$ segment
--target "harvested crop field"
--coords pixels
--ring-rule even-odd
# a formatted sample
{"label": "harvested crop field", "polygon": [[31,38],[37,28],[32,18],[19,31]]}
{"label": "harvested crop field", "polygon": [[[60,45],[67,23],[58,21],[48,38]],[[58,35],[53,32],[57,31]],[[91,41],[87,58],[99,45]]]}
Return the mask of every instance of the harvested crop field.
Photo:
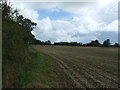
{"label": "harvested crop field", "polygon": [[118,86],[118,48],[112,48],[94,47],[88,47],[62,46],[45,46],[35,45],[32,47],[51,60],[53,69],[53,72],[56,73],[58,79],[59,87],[62,88],[117,88]]}

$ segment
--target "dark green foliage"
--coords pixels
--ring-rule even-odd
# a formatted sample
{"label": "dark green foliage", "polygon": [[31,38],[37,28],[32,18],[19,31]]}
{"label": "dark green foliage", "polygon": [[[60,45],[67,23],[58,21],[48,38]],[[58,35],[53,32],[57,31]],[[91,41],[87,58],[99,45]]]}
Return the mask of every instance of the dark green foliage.
{"label": "dark green foliage", "polygon": [[94,40],[96,41],[90,41],[92,42],[85,45],[87,46],[91,46],[100,47],[101,45],[98,40]]}
{"label": "dark green foliage", "polygon": [[51,41],[49,40],[45,42],[48,46],[49,45],[51,44]]}
{"label": "dark green foliage", "polygon": [[120,47],[119,43],[115,43],[114,46],[116,47]]}
{"label": "dark green foliage", "polygon": [[32,42],[29,43],[33,44],[44,45],[52,45],[50,40],[43,42],[45,41],[36,40],[38,39],[33,39]]}
{"label": "dark green foliage", "polygon": [[120,46],[119,43],[115,43],[114,45],[110,45],[110,40],[108,39],[104,41],[103,46],[98,40],[92,41],[89,43],[84,44],[75,42],[54,42],[53,46],[54,45],[58,45],[67,46],[86,46],[99,47],[119,47]]}
{"label": "dark green foliage", "polygon": [[26,18],[24,18],[21,14],[20,16],[17,9],[13,10],[11,6],[6,3],[8,2],[3,2],[2,5],[2,31],[3,35],[2,39],[3,43],[2,42],[3,46],[3,60],[14,60],[22,57],[21,56],[23,53],[24,55],[25,50],[27,49],[28,45],[34,37],[31,33],[31,32],[35,27],[37,24]]}
{"label": "dark green foliage", "polygon": [[72,42],[55,42],[54,45],[59,45],[72,46],[80,46],[81,44],[82,43]]}
{"label": "dark green foliage", "polygon": [[98,40],[93,41],[95,42],[95,46],[101,46],[101,45]]}
{"label": "dark green foliage", "polygon": [[[24,65],[27,60],[29,56],[28,55],[28,46],[30,42],[32,42],[33,39],[34,41],[34,37],[31,33],[31,32],[35,27],[37,24],[26,18],[25,18],[21,15],[19,15],[19,13],[17,9],[14,10],[11,6],[10,3],[8,6],[7,2],[2,2],[0,6],[1,6],[0,8],[2,8],[2,52],[3,68],[3,87],[14,87],[16,86],[17,76],[18,72],[19,74],[20,67],[21,69],[23,64]],[[9,68],[8,66],[9,64]],[[9,70],[9,74],[8,72]]]}
{"label": "dark green foliage", "polygon": [[110,40],[108,39],[104,41],[103,44],[104,47],[109,47],[110,45]]}

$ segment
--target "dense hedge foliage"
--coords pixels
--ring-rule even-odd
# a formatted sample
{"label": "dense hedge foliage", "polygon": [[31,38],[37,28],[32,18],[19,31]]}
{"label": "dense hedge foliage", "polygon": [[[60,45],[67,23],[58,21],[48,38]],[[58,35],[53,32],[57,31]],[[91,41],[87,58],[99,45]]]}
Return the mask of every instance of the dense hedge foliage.
{"label": "dense hedge foliage", "polygon": [[2,35],[3,33],[2,38],[3,43],[2,41],[3,48],[3,60],[17,60],[18,58],[22,58],[23,55],[29,44],[34,38],[34,37],[31,33],[31,32],[35,27],[37,24],[26,18],[25,18],[21,15],[19,15],[19,13],[17,9],[14,10],[11,6],[6,3],[8,2],[3,2],[1,6],[2,8]]}
{"label": "dense hedge foliage", "polygon": [[23,66],[26,62],[28,58],[26,57],[29,57],[28,52],[29,54],[28,50],[29,44],[35,39],[33,35],[32,36],[31,31],[35,28],[37,24],[26,18],[25,18],[21,15],[19,13],[17,9],[13,9],[11,4],[10,4],[6,2],[2,2],[1,4],[0,2],[0,9],[2,9],[2,51],[3,73],[2,71],[3,77],[3,88],[5,87],[9,88],[10,87],[17,87],[17,82],[18,78],[17,78],[20,72],[20,69],[22,69],[22,64]]}

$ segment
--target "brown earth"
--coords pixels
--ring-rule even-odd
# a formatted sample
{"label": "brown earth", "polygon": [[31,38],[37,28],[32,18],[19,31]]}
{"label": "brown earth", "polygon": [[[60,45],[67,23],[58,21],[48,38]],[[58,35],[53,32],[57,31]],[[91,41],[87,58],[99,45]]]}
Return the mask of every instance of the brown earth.
{"label": "brown earth", "polygon": [[44,46],[34,45],[33,48],[40,52],[42,54],[43,54],[52,61],[53,71],[54,72],[55,72],[58,78],[59,87],[62,88],[100,88],[117,88],[118,86],[118,49],[116,48],[108,48],[98,47],[100,48],[94,47],[82,47],[64,46]]}

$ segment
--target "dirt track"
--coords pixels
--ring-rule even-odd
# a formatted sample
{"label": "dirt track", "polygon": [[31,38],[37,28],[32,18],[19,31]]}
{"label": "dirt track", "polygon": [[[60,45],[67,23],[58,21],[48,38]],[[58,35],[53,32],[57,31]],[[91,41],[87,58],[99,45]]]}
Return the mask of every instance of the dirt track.
{"label": "dirt track", "polygon": [[117,48],[101,48],[83,47],[78,47],[60,46],[37,46],[37,45],[33,47],[51,60],[53,64],[53,71],[57,74],[58,78],[59,85],[60,87],[73,88],[96,88],[94,87],[101,88],[114,88],[118,87],[117,69],[118,67],[118,53]]}

